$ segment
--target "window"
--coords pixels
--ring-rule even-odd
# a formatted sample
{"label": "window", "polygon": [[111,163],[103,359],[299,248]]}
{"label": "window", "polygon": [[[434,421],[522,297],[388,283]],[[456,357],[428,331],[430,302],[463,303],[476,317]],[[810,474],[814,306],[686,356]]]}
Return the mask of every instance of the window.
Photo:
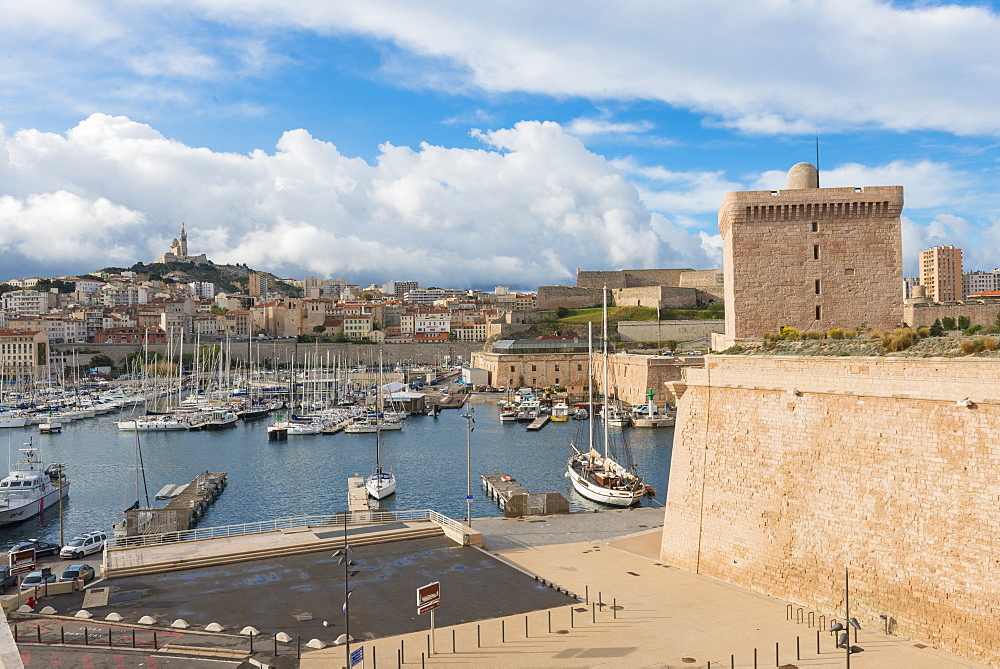
{"label": "window", "polygon": [[821,320],[821,308],[818,304],[815,308],[815,317],[816,321]]}
{"label": "window", "polygon": [[533,364],[531,367],[531,371],[537,371],[536,369],[536,365]]}
{"label": "window", "polygon": [[557,376],[554,380],[554,382],[557,386],[559,383],[559,379]]}
{"label": "window", "polygon": [[820,280],[816,279],[814,283],[815,293],[815,294],[819,295],[820,293]]}
{"label": "window", "polygon": [[577,371],[582,371],[582,364],[578,364],[577,369]]}
{"label": "window", "polygon": [[554,367],[554,371],[558,372],[560,369],[558,364],[557,363]]}
{"label": "window", "polygon": [[818,260],[819,258],[819,245],[813,245],[813,258]]}
{"label": "window", "polygon": [[512,373],[515,372],[515,366],[513,365],[512,364],[510,370]]}
{"label": "window", "polygon": [[845,269],[845,276],[854,276],[854,269],[850,268],[846,268],[848,269]]}
{"label": "window", "polygon": [[811,223],[811,228],[812,232],[817,232],[818,230],[818,223],[814,221],[814,222]]}

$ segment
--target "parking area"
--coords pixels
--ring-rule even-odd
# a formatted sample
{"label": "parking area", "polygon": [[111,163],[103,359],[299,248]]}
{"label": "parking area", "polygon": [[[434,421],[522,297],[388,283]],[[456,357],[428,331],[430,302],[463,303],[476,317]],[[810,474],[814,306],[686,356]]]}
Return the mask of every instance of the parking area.
{"label": "parking area", "polygon": [[[92,594],[87,607],[97,621],[113,611],[123,616],[123,623],[135,624],[142,616],[151,616],[163,627],[179,618],[188,622],[193,630],[202,630],[210,623],[219,623],[231,634],[251,625],[268,637],[281,632],[306,640],[316,638],[331,643],[346,630],[344,604],[344,569],[327,551],[205,568],[107,580],[98,585],[107,588],[107,604],[95,606]],[[416,614],[416,588],[438,580],[442,585],[442,606],[436,613],[438,625],[445,626],[565,605],[574,600],[479,549],[459,546],[442,536],[358,547],[352,555],[359,573],[350,579],[350,634],[357,639],[370,639],[417,631],[428,627],[427,617]],[[71,615],[83,607],[84,592],[46,598],[44,603],[55,607],[60,614]],[[178,629],[185,645],[205,643]]]}

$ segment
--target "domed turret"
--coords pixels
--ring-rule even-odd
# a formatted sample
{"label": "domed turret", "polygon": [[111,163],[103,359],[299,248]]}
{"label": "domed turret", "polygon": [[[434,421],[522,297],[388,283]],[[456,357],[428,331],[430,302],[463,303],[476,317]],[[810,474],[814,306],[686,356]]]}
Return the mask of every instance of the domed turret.
{"label": "domed turret", "polygon": [[814,189],[819,188],[819,178],[817,168],[811,164],[806,162],[800,162],[793,166],[787,173],[787,189]]}

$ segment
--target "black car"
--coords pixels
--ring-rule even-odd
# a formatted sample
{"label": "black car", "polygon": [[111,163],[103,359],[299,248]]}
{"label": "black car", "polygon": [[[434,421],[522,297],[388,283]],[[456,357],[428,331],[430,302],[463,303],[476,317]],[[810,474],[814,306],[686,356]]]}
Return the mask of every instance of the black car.
{"label": "black car", "polygon": [[0,593],[5,592],[8,587],[17,585],[17,574],[10,574],[10,566],[0,567]]}
{"label": "black car", "polygon": [[36,558],[51,555],[57,555],[61,548],[60,545],[38,540],[32,539],[17,544],[9,550],[9,554],[34,548]]}

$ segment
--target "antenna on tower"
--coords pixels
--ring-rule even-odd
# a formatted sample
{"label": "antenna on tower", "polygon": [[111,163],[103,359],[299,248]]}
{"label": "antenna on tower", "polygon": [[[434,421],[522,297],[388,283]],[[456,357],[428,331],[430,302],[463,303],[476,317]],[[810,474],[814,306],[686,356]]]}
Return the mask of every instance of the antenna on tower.
{"label": "antenna on tower", "polygon": [[819,188],[820,186],[819,172],[820,172],[819,147],[818,133],[815,139],[816,165],[816,187]]}

